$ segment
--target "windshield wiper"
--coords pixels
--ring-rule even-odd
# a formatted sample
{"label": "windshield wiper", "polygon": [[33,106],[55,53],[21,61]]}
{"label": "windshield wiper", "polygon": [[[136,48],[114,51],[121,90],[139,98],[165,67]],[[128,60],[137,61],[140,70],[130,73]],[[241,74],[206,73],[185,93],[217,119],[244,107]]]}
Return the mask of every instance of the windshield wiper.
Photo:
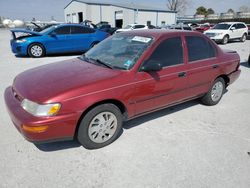
{"label": "windshield wiper", "polygon": [[99,59],[89,58],[89,59],[94,61],[99,64],[103,65],[111,69],[113,69],[113,65],[112,67],[111,65],[104,62]]}
{"label": "windshield wiper", "polygon": [[111,65],[104,62],[99,59],[91,58],[85,56],[85,54],[84,54],[78,58],[81,58],[79,59],[86,61],[90,63],[97,63],[105,66],[106,67],[111,68],[109,69],[113,69],[115,68]]}

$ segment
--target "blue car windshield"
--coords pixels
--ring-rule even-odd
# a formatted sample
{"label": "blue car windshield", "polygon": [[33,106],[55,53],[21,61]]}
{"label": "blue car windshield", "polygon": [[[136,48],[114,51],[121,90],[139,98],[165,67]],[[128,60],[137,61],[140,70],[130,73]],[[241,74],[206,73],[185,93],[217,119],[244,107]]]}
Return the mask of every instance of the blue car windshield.
{"label": "blue car windshield", "polygon": [[50,27],[49,27],[39,32],[39,33],[44,34],[48,32],[48,31],[52,31],[56,26],[52,26]]}
{"label": "blue car windshield", "polygon": [[97,60],[98,62],[102,62],[111,67],[114,68],[120,69],[127,70],[131,69],[147,48],[152,42],[153,39],[150,37],[139,36],[135,35],[130,35],[124,34],[120,33],[122,34],[117,34],[105,40],[85,53],[83,59],[85,58],[88,59]]}

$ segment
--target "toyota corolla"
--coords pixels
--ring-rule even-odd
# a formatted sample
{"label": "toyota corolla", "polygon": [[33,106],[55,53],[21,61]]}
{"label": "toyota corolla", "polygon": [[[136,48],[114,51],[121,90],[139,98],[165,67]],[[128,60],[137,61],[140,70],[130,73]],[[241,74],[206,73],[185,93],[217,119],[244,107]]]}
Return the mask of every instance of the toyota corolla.
{"label": "toyota corolla", "polygon": [[20,74],[15,78],[12,85],[5,90],[5,101],[12,121],[21,134],[28,140],[32,142],[45,142],[70,139],[76,138],[84,147],[94,149],[106,146],[116,139],[121,131],[123,122],[130,119],[161,109],[190,100],[198,98],[206,105],[215,105],[220,101],[226,88],[238,78],[240,74],[239,64],[240,60],[239,55],[234,51],[224,51],[206,36],[197,32],[156,30],[121,32],[105,40],[80,57],[31,69]]}

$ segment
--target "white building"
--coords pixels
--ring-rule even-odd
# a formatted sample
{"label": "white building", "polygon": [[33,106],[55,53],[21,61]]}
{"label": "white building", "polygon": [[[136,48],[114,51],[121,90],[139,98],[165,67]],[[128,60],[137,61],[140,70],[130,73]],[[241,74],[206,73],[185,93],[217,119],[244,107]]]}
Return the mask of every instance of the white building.
{"label": "white building", "polygon": [[79,23],[85,20],[90,20],[95,24],[101,21],[105,21],[109,22],[112,26],[120,28],[121,27],[125,27],[126,25],[135,23],[142,24],[149,24],[153,25],[158,26],[165,24],[176,24],[176,12],[172,11],[168,11],[164,8],[154,8],[146,6],[133,3],[124,4],[120,3],[106,3],[88,0],[72,0],[64,9],[65,21],[68,23]]}

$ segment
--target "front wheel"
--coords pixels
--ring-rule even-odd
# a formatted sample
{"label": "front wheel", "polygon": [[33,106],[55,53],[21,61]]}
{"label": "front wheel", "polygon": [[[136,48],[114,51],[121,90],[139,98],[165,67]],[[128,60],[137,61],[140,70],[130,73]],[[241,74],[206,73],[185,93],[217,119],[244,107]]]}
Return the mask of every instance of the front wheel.
{"label": "front wheel", "polygon": [[201,100],[204,104],[209,106],[216,105],[221,99],[224,93],[225,87],[225,83],[224,79],[220,77],[221,78],[217,78],[214,82],[210,90],[203,96]]}
{"label": "front wheel", "polygon": [[39,57],[43,57],[45,54],[45,50],[43,46],[41,44],[37,43],[35,43],[31,44],[28,48],[28,53],[30,57],[39,58]]}
{"label": "front wheel", "polygon": [[247,37],[246,33],[245,35],[244,33],[243,35],[240,39],[241,42],[245,42]]}
{"label": "front wheel", "polygon": [[113,104],[104,104],[96,107],[90,110],[84,117],[80,123],[80,125],[77,134],[77,138],[78,140],[85,148],[90,149],[97,149],[108,145],[117,139],[122,129],[122,116],[121,112],[119,108]]}
{"label": "front wheel", "polygon": [[229,40],[229,36],[227,35],[225,35],[222,40],[222,44],[227,44]]}

